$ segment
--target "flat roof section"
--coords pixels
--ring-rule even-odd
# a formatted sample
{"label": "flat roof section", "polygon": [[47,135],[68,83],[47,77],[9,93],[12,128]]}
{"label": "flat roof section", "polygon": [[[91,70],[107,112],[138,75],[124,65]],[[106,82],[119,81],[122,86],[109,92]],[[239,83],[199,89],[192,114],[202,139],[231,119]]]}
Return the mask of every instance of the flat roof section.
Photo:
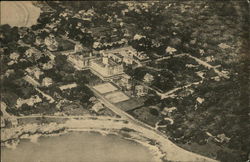
{"label": "flat roof section", "polygon": [[104,94],[110,92],[115,91],[118,89],[110,83],[102,83],[104,84],[100,84],[93,87],[93,88],[99,92],[99,93]]}

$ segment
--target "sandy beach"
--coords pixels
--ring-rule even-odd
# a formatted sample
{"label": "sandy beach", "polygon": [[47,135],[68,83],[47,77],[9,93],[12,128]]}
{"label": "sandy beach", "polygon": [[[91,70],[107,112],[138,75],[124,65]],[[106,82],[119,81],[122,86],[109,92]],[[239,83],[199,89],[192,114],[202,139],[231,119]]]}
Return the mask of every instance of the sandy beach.
{"label": "sandy beach", "polygon": [[[98,132],[104,135],[107,134],[115,134],[127,139],[132,140],[145,146],[150,149],[151,152],[154,156],[155,161],[169,160],[172,161],[189,161],[210,162],[217,161],[212,159],[187,151],[179,147],[174,144],[169,140],[161,136],[153,131],[137,125],[135,125],[129,122],[126,122],[122,119],[117,119],[117,120],[105,118],[98,118],[94,119],[89,118],[81,119],[68,119],[65,123],[61,124],[53,123],[41,125],[35,124],[29,124],[22,126],[17,127],[10,130],[2,130],[1,133],[2,137],[1,140],[5,146],[10,146],[8,143],[12,140],[18,141],[21,138],[28,138],[32,141],[35,142],[39,136],[34,134],[47,135],[55,135],[58,133],[66,133],[69,131],[87,131]],[[17,145],[16,143],[13,144]]]}

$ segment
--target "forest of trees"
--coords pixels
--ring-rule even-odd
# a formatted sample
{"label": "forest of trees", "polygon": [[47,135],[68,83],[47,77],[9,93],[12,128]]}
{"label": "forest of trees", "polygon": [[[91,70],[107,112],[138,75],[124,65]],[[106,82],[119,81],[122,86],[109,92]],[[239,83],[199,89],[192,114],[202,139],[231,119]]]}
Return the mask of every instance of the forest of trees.
{"label": "forest of trees", "polygon": [[[93,33],[84,32],[78,28],[78,22],[82,22],[83,28],[90,29],[99,25],[103,29],[117,28],[120,38],[128,30],[129,44],[137,50],[145,52],[152,59],[154,53],[161,55],[166,55],[166,50],[168,46],[177,50],[176,53],[188,53],[202,59],[207,56],[213,56],[217,65],[221,65],[220,69],[226,69],[230,74],[230,79],[223,79],[219,82],[206,78],[202,84],[191,87],[194,93],[190,95],[176,99],[169,98],[162,100],[155,93],[145,101],[145,106],[158,106],[161,111],[164,107],[177,106],[177,111],[171,114],[174,124],[162,129],[173,140],[178,144],[195,143],[206,146],[208,137],[205,132],[209,132],[214,135],[222,134],[231,139],[227,142],[216,144],[222,148],[215,153],[215,158],[223,162],[246,161],[249,155],[250,145],[249,105],[250,85],[249,68],[250,64],[249,49],[249,6],[246,1],[206,1],[193,1],[175,2],[164,1],[156,2],[146,9],[138,2],[135,6],[136,10],[130,10],[122,15],[123,10],[129,8],[126,4],[114,1],[77,1],[73,3],[69,1],[56,2],[50,1],[45,2],[56,11],[49,13],[42,13],[37,24],[28,29],[21,29],[27,33],[21,39],[28,44],[33,44],[36,36],[34,31],[45,28],[46,24],[54,23],[54,21],[59,20],[57,31],[51,31],[56,35],[64,35],[68,33],[69,38],[79,41],[86,47],[91,49],[94,42]],[[20,38],[19,32],[20,28],[0,25],[1,75],[9,69],[15,70],[11,75],[1,80],[1,98],[12,107],[18,97],[26,98],[35,93],[34,88],[19,80],[23,77],[25,68],[39,63],[46,63],[49,59],[43,56],[38,62],[26,61],[11,65],[7,65],[10,53],[15,52],[19,53],[22,59],[27,48],[21,46],[17,43]],[[88,77],[74,71],[73,67],[67,63],[67,56],[56,56],[55,61],[55,68],[48,70],[44,70],[44,76],[50,77],[56,84],[77,82],[79,87],[60,94],[68,100],[79,101],[86,105],[93,94],[84,84],[88,83]],[[170,62],[165,61],[161,64],[150,64],[150,66],[165,69],[158,73],[167,79],[163,79],[153,72],[155,80],[151,85],[162,87],[169,90],[181,83],[185,78],[198,79],[194,76],[189,75],[189,71],[185,71],[185,64],[191,60],[185,58],[182,60],[174,59]],[[72,17],[68,19],[59,16],[66,8],[75,13],[81,10],[94,9],[96,14],[91,23]],[[53,112],[50,108],[56,105],[46,103],[38,105],[38,110],[31,109],[28,105],[23,105],[19,112],[24,114],[46,112]],[[147,111],[137,110],[138,114],[148,115],[154,122],[148,121],[152,125],[161,116],[158,110],[151,108]],[[144,76],[149,70],[139,68],[127,71],[136,79],[141,81]],[[118,27],[117,22],[108,23],[106,18],[117,15],[124,25]],[[204,98],[204,102],[195,110],[197,96]],[[109,39],[114,32],[109,31],[97,33],[103,35]],[[37,35],[44,39],[49,33],[43,32]],[[142,39],[132,39],[136,34],[142,35]],[[220,43],[226,44],[228,48],[219,48]],[[14,109],[8,109],[12,114],[18,114]]]}

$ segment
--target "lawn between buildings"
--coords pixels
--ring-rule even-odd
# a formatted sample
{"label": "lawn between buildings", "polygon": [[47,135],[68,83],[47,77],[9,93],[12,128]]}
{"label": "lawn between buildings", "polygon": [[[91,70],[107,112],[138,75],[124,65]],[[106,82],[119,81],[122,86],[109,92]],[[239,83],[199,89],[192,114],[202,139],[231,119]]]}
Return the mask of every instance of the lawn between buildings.
{"label": "lawn between buildings", "polygon": [[[150,125],[155,126],[157,122],[160,127],[156,128],[169,136],[169,138],[180,146],[188,150],[207,156],[220,159],[233,159],[233,161],[241,161],[240,159],[246,158],[247,154],[243,149],[238,148],[242,146],[247,149],[246,141],[239,140],[239,136],[246,138],[247,136],[247,131],[243,132],[240,128],[242,127],[246,128],[248,124],[245,122],[247,118],[244,107],[246,106],[240,104],[239,83],[235,82],[235,78],[227,79],[221,79],[221,81],[217,81],[206,76],[200,84],[181,89],[173,93],[173,97],[166,98],[161,100],[157,95],[153,96],[151,99],[146,101],[146,105],[139,109],[134,110],[130,112],[134,117]],[[173,111],[164,111],[175,108]],[[174,120],[172,124],[168,119]],[[208,135],[212,133],[212,137]]]}
{"label": "lawn between buildings", "polygon": [[[224,118],[242,120],[238,115],[230,115],[228,111],[234,114],[234,112],[240,113],[243,108],[238,109],[239,105],[239,98],[232,96],[239,96],[237,87],[235,80],[230,77],[226,79],[218,76],[218,75],[213,68],[209,69],[199,64],[191,58],[185,56],[183,57],[171,57],[157,63],[152,62],[145,67],[136,68],[134,75],[134,79],[144,82],[144,77],[147,73],[153,76],[155,80],[163,80],[163,84],[159,84],[155,81],[146,84],[157,91],[168,91],[174,88],[183,87],[172,93],[172,97],[162,99],[161,100],[157,94],[151,93],[152,97],[147,99],[144,106],[138,109],[130,111],[129,113],[138,119],[152,126],[169,136],[169,138],[180,146],[191,151],[194,151],[203,155],[220,159],[234,159],[234,162],[246,157],[246,152],[240,150],[233,144],[242,145],[240,141],[236,142],[237,137],[232,132],[239,132],[242,136],[245,133],[240,132],[238,124],[234,122],[230,122],[234,127],[234,131],[228,131],[230,126],[226,123]],[[226,97],[218,97],[226,92],[228,92],[226,96],[233,98],[234,102],[229,106],[230,101],[226,101]],[[228,86],[233,85],[236,89],[232,91]],[[184,87],[184,86],[195,82],[200,83]],[[227,115],[222,119],[221,115],[226,113]],[[214,137],[207,136],[210,132]],[[174,111],[165,111],[172,109]],[[169,119],[173,120],[172,124]],[[226,109],[230,106],[230,110]],[[225,136],[225,138],[221,138],[221,136]],[[228,143],[226,139],[230,139]],[[230,158],[226,158],[226,156],[230,156]]]}
{"label": "lawn between buildings", "polygon": [[[170,5],[166,11],[165,7],[169,4],[162,5],[162,1],[159,5],[155,5],[149,9],[156,9],[154,12],[148,12],[151,13],[159,13],[157,9],[162,10],[163,21],[158,21],[155,19],[143,18],[143,14],[134,13],[133,11],[129,11],[124,18],[125,26],[129,26],[126,24],[133,24],[134,28],[128,28],[132,34],[141,33],[152,35],[156,38],[164,37],[164,34],[171,36],[173,32],[177,33],[177,37],[184,36],[177,39],[183,41],[183,45],[187,44],[185,52],[194,53],[193,51],[198,53],[199,49],[205,49],[205,53],[209,53],[217,57],[221,55],[220,60],[230,60],[227,57],[233,54],[236,55],[243,52],[240,50],[232,50],[227,53],[216,50],[218,42],[227,42],[237,47],[242,45],[242,40],[241,36],[243,33],[241,30],[245,31],[241,24],[246,24],[240,16],[241,10],[234,10],[233,7],[236,3],[228,3],[226,4],[219,2],[214,5],[214,2],[209,3],[205,2],[193,3],[184,3],[191,9],[182,12],[182,3],[178,3],[175,5]],[[190,81],[188,78],[192,79],[196,77],[194,73],[189,74],[189,71],[181,70],[179,74],[175,79],[171,79],[171,74],[166,73],[167,75],[162,74],[156,80],[163,80],[163,82],[155,83],[154,86],[166,91],[177,85],[183,85],[186,81]],[[101,10],[95,7],[102,17],[106,15],[102,13],[110,11],[114,11],[110,5],[106,5],[105,10],[103,10],[103,6],[100,5]],[[228,105],[218,105],[214,106],[222,109],[225,107],[229,107],[233,104],[235,108],[239,108],[243,105],[234,105],[235,102],[224,102]],[[212,98],[214,101],[208,104],[217,103],[218,99],[225,94],[216,92],[217,98],[212,95],[207,98]],[[153,30],[149,32],[142,30],[145,24],[153,24]],[[194,104],[195,97],[191,97],[191,104],[189,99],[184,99],[185,103],[192,108]],[[234,145],[240,150],[249,150],[249,146],[244,146],[244,147],[236,142]],[[233,138],[237,141],[248,143],[245,140],[250,138],[239,138],[243,136]],[[11,51],[15,46],[10,42],[6,47]],[[48,22],[52,21],[54,17],[59,17],[52,14],[48,16]],[[72,31],[74,34],[74,28],[69,30],[66,28],[58,28],[64,32],[67,31]],[[183,114],[177,113],[176,119],[182,119]],[[232,118],[224,119],[221,121],[239,121]],[[96,19],[96,23],[103,24],[102,18]],[[179,50],[178,43],[172,43],[173,47]],[[196,138],[200,140],[198,136],[190,134],[190,137]],[[149,103],[154,104],[160,103],[160,101],[156,99],[156,101]],[[47,21],[37,21],[41,24],[47,24]],[[183,101],[172,101],[177,103],[181,106]],[[243,161],[241,160],[234,160],[228,156],[229,161]],[[195,111],[192,109],[186,109],[183,107],[184,110],[192,112]],[[210,92],[211,88],[214,91],[213,87],[207,87],[204,85]],[[86,7],[86,5],[76,5],[79,7]],[[196,116],[191,116],[190,119],[196,119]],[[243,134],[240,132],[233,133],[237,135]],[[165,41],[168,45],[172,41]],[[235,86],[231,86],[234,87],[232,91],[236,91]],[[178,131],[173,133],[178,136]],[[109,26],[112,23],[104,23]],[[4,34],[9,33],[4,30]],[[230,101],[234,101],[234,98],[230,99]],[[214,16],[211,16],[211,10]],[[137,25],[136,25],[132,22],[137,22]],[[174,22],[177,22],[177,28]],[[218,90],[220,87],[215,86]],[[110,14],[112,18],[115,16]],[[220,25],[222,21],[224,25]],[[182,77],[184,73],[186,77]],[[169,77],[170,79],[163,79],[165,78]],[[170,81],[174,81],[170,85]],[[233,88],[227,87],[229,90]],[[193,132],[197,132],[196,128]],[[225,31],[225,28],[230,29]],[[223,101],[228,101],[228,98]],[[223,116],[223,113],[218,113]],[[57,8],[59,5],[55,4]],[[65,75],[62,73],[61,77]],[[117,5],[113,6],[117,8]],[[241,7],[242,10],[245,7]],[[195,17],[197,19],[191,19]],[[168,87],[165,90],[164,87]],[[240,96],[239,94],[234,96]],[[157,96],[153,97],[157,99]],[[239,11],[239,13],[235,13]],[[144,14],[148,17],[148,15]]]}
{"label": "lawn between buildings", "polygon": [[166,92],[175,88],[184,86],[190,83],[197,82],[202,80],[202,76],[200,76],[196,73],[201,72],[205,75],[209,70],[204,67],[200,65],[194,60],[193,59],[188,57],[189,56],[185,56],[181,57],[170,57],[169,59],[165,59],[161,61],[154,62],[152,61],[145,67],[140,67],[134,70],[133,78],[139,81],[144,81],[144,76],[147,74],[153,75],[154,79],[152,82],[146,83],[149,87],[150,86],[158,91],[162,93]]}

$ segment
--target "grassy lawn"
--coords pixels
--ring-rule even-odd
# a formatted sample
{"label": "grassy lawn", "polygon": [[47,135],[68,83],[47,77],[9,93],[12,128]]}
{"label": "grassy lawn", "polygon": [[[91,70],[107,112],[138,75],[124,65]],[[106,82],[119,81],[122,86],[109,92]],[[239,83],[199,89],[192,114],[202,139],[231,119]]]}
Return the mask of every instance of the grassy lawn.
{"label": "grassy lawn", "polygon": [[58,51],[65,51],[74,49],[74,44],[73,43],[68,41],[61,38],[56,37],[58,38],[57,39],[59,46]]}
{"label": "grassy lawn", "polygon": [[64,122],[69,119],[64,118],[45,118],[39,117],[35,117],[33,118],[26,118],[18,119],[18,123],[21,125],[32,124],[36,124],[34,123],[39,124],[46,123],[50,123],[54,122],[59,124],[64,123],[66,123]]}
{"label": "grassy lawn", "polygon": [[88,84],[92,86],[95,85],[105,82],[101,80],[98,76],[94,74],[89,70],[85,70],[80,72],[82,76],[84,76],[87,80]]}
{"label": "grassy lawn", "polygon": [[162,92],[165,92],[174,89],[174,88],[184,86],[190,83],[197,82],[201,80],[201,76],[200,78],[196,73],[196,72],[201,71],[207,71],[203,66],[199,65],[192,59],[188,57],[178,57],[176,58],[172,58],[160,61],[157,63],[151,63],[146,67],[141,67],[136,69],[134,74],[134,78],[137,80],[142,81],[144,80],[144,76],[148,73],[155,77],[153,82],[148,85]]}
{"label": "grassy lawn", "polygon": [[116,106],[120,107],[122,110],[127,111],[132,110],[139,107],[144,105],[144,99],[140,98],[130,98],[129,100],[117,103]]}
{"label": "grassy lawn", "polygon": [[146,123],[147,124],[151,126],[155,126],[155,123],[159,120],[159,116],[154,114],[152,114],[150,110],[152,110],[148,107],[141,107],[141,108],[133,110],[134,111],[130,112],[130,114],[141,121]]}

